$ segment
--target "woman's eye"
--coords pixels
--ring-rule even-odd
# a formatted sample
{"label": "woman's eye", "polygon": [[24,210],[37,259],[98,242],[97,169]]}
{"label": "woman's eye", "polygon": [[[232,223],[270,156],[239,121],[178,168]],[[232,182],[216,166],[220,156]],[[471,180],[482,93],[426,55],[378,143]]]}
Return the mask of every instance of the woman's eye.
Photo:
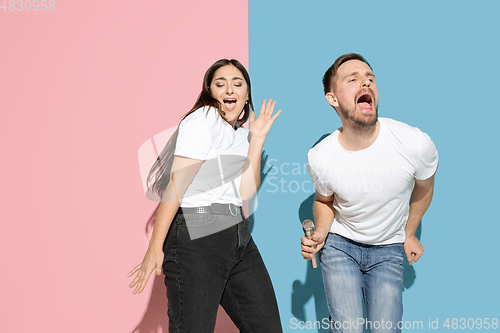
{"label": "woman's eye", "polygon": [[218,83],[217,85],[216,83],[216,87],[220,88],[224,86],[224,84],[222,84]]}
{"label": "woman's eye", "polygon": [[240,83],[236,83],[235,85],[236,87],[240,87],[243,85]]}

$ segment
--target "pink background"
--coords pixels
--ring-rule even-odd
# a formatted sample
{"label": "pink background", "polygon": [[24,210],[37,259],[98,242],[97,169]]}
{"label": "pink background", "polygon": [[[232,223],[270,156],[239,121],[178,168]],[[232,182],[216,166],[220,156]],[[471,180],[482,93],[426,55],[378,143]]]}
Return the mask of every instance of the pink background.
{"label": "pink background", "polygon": [[[177,124],[180,118],[193,104],[200,90],[204,71],[218,58],[236,58],[248,66],[248,5],[247,1],[200,1],[173,1],[74,0],[57,2],[54,12],[0,11],[0,137],[2,157],[1,210],[2,295],[0,299],[2,330],[6,332],[167,332],[165,287],[163,277],[152,279],[143,293],[135,297],[127,287],[131,280],[125,276],[143,257],[149,239],[145,226],[156,205],[144,197],[138,166],[138,148],[149,138]],[[216,332],[237,332],[223,311],[219,315]]]}

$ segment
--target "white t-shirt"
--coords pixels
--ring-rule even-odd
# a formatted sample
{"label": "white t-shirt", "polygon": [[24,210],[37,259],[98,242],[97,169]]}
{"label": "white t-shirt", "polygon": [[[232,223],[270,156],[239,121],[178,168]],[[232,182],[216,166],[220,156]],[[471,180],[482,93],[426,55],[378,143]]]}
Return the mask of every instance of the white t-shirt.
{"label": "white t-shirt", "polygon": [[334,195],[335,216],[330,231],[360,243],[380,245],[384,244],[401,243],[405,241],[405,229],[409,211],[409,202],[416,178],[424,181],[435,173],[438,163],[438,153],[429,136],[418,129],[401,122],[385,118],[379,118],[380,130],[376,141],[369,147],[360,151],[346,151],[338,141],[339,130],[335,131],[310,150],[308,154],[308,166],[316,191],[323,196]]}
{"label": "white t-shirt", "polygon": [[216,109],[209,107],[202,107],[183,119],[180,124],[175,151],[174,155],[205,161],[187,189],[181,203],[181,207],[189,207],[208,206],[212,203],[232,203],[241,207],[242,201],[239,192],[243,167],[248,153],[249,141],[249,130],[241,127],[236,130],[220,116]]}

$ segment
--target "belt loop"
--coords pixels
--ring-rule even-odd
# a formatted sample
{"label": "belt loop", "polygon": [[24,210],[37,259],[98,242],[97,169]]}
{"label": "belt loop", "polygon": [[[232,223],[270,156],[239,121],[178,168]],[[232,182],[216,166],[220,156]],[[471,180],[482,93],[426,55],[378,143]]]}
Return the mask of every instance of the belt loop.
{"label": "belt loop", "polygon": [[[234,216],[234,217],[238,215],[238,209],[234,204],[230,203],[229,206],[229,210],[232,216]],[[233,213],[233,209],[232,209],[234,206],[235,213]]]}

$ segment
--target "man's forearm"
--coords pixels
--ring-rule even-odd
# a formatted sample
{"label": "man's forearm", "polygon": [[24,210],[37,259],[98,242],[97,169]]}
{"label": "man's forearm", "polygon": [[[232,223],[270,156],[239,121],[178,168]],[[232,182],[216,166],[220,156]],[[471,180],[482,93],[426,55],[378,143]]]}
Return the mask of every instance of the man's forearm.
{"label": "man's forearm", "polygon": [[416,181],[415,186],[412,193],[410,201],[410,206],[409,215],[405,231],[408,238],[409,237],[414,236],[420,221],[430,205],[433,196],[434,180],[434,176],[429,179],[424,181]]}
{"label": "man's forearm", "polygon": [[316,225],[316,230],[326,234],[328,233],[332,224],[334,217],[334,213],[333,202],[327,202],[315,200],[313,204],[313,210],[314,218]]}

